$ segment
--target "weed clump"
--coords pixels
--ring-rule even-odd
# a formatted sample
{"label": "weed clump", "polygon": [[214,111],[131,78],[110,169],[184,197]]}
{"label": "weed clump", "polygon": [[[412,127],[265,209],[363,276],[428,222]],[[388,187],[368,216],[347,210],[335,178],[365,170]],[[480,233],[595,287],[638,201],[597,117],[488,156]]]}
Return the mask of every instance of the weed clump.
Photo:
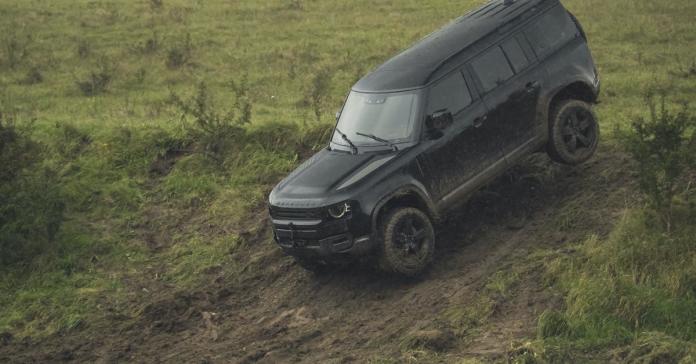
{"label": "weed clump", "polygon": [[170,69],[177,69],[187,65],[191,64],[193,57],[193,45],[190,33],[186,33],[184,39],[177,44],[169,48],[167,52],[166,61],[166,66]]}
{"label": "weed clump", "polygon": [[91,44],[88,40],[84,39],[80,39],[76,47],[76,53],[77,57],[81,59],[85,59],[89,57],[91,55],[92,51],[92,46]]}
{"label": "weed clump", "polygon": [[[195,96],[188,100],[183,99],[173,92],[170,97],[170,103],[179,109],[182,119],[192,118],[195,126],[189,130],[198,145],[197,150],[204,155],[221,164],[234,146],[236,142],[244,136],[245,132],[242,126],[249,123],[251,119],[251,105],[250,101],[237,100],[233,109],[222,111],[218,110],[206,84],[202,82],[198,85]],[[246,95],[246,90],[242,91],[241,83],[236,95]],[[239,117],[237,114],[241,106],[241,110]]]}
{"label": "weed clump", "polygon": [[97,64],[96,69],[92,70],[84,79],[74,81],[84,96],[90,97],[99,95],[107,91],[113,80],[115,68],[111,62],[105,57],[101,57]]}
{"label": "weed clump", "polygon": [[23,36],[18,34],[13,30],[8,31],[3,39],[1,44],[4,56],[3,63],[10,69],[14,70],[28,59],[29,55],[29,48],[33,41],[32,35],[27,35]]}
{"label": "weed clump", "polygon": [[557,311],[547,310],[541,314],[538,320],[537,335],[540,339],[545,339],[555,337],[560,337],[568,335],[570,331],[569,323],[563,314]]}
{"label": "weed clump", "polygon": [[330,92],[333,73],[331,69],[324,67],[319,70],[312,78],[310,85],[305,93],[305,96],[302,104],[310,107],[317,121],[321,121],[323,115],[327,106],[327,103],[330,98]]}
{"label": "weed clump", "polygon": [[21,81],[22,84],[27,85],[33,85],[41,83],[44,81],[44,76],[41,70],[38,66],[32,66],[27,72],[25,76]]}

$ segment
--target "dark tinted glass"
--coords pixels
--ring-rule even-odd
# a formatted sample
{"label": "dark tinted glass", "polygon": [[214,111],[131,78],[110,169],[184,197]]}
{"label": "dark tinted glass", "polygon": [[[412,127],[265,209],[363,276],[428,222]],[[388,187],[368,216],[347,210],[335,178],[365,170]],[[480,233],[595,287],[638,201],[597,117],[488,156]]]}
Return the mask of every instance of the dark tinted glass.
{"label": "dark tinted glass", "polygon": [[578,29],[570,18],[566,10],[560,6],[558,6],[540,17],[525,33],[533,48],[537,55],[541,55],[550,51],[563,44],[577,35]]}
{"label": "dark tinted glass", "polygon": [[437,111],[445,109],[449,111],[454,115],[460,112],[472,102],[472,98],[463,76],[458,71],[438,83],[431,89],[429,98],[428,115]]}
{"label": "dark tinted glass", "polygon": [[518,73],[524,69],[529,65],[529,62],[521,47],[516,39],[513,38],[502,44],[503,49],[514,69],[515,73]]}
{"label": "dark tinted glass", "polygon": [[474,70],[482,84],[484,92],[488,92],[504,82],[513,76],[513,72],[500,47],[495,47],[473,61],[472,64]]}

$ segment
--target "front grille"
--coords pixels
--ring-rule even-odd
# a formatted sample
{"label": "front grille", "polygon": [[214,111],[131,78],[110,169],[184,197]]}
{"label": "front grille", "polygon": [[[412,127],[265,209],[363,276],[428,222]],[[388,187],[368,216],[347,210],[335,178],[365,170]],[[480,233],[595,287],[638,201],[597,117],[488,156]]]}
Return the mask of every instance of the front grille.
{"label": "front grille", "polygon": [[294,220],[302,220],[323,219],[325,216],[325,212],[321,210],[315,209],[291,209],[272,207],[270,210],[271,217],[275,219]]}

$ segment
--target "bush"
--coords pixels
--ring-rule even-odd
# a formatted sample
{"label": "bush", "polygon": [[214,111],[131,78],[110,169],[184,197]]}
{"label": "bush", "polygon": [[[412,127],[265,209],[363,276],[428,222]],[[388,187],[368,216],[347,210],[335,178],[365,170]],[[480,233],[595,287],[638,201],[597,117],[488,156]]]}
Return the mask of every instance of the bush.
{"label": "bush", "polygon": [[[221,164],[235,144],[235,140],[243,136],[245,132],[241,125],[250,121],[250,115],[247,116],[245,102],[235,102],[235,107],[244,106],[240,117],[236,117],[236,110],[218,111],[205,83],[202,82],[198,85],[196,95],[189,100],[185,100],[172,92],[170,99],[170,103],[177,107],[181,113],[182,120],[191,117],[194,121],[194,127],[190,131],[197,145],[197,151]],[[248,108],[250,114],[251,107],[249,103]]]}
{"label": "bush", "polygon": [[689,112],[688,105],[684,104],[682,108],[675,112],[666,108],[666,99],[663,94],[658,108],[652,95],[648,95],[647,99],[650,110],[650,119],[640,117],[633,123],[631,130],[622,133],[622,143],[638,164],[638,177],[640,189],[648,199],[649,206],[656,211],[668,232],[671,231],[672,225],[673,204],[675,196],[687,189],[688,185],[681,180],[689,168],[693,168],[696,164],[696,116]]}
{"label": "bush", "polygon": [[60,189],[55,172],[42,166],[42,146],[31,138],[31,129],[27,127],[23,129],[16,126],[14,115],[0,113],[0,264],[4,266],[31,259],[53,241],[62,223],[64,206],[60,194]]}

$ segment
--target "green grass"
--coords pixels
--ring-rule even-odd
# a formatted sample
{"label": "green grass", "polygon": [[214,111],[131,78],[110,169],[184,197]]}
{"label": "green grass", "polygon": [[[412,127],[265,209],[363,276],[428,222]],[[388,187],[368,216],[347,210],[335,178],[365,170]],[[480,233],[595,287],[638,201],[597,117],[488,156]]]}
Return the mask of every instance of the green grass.
{"label": "green grass", "polygon": [[563,312],[545,312],[539,319],[539,339],[547,346],[556,346],[569,353],[584,352],[626,346],[634,350],[646,340],[650,342],[644,356],[674,345],[684,345],[684,352],[670,351],[674,356],[681,357],[696,349],[696,271],[696,246],[693,241],[696,228],[693,224],[695,213],[681,206],[674,230],[670,235],[663,233],[659,221],[648,212],[640,210],[629,210],[608,238],[603,239],[593,236],[579,246],[579,254],[571,257],[565,256],[547,263],[548,275],[565,296],[566,306]]}
{"label": "green grass", "polygon": [[[164,0],[162,8],[152,8],[149,1],[99,2],[86,0],[22,1],[0,0],[0,110],[16,112],[23,121],[35,120],[33,137],[46,148],[41,166],[53,172],[65,204],[65,220],[58,235],[39,255],[24,263],[0,268],[0,329],[21,336],[43,336],[104,319],[99,305],[109,300],[117,312],[138,312],[127,304],[127,297],[140,291],[136,282],[146,281],[141,266],[158,263],[167,282],[186,288],[200,283],[194,277],[209,268],[228,264],[230,251],[243,248],[237,238],[251,210],[261,207],[270,186],[296,165],[321,140],[326,140],[326,129],[350,86],[363,74],[390,56],[483,1],[281,1],[202,1]],[[677,99],[692,99],[696,91],[696,76],[688,70],[696,59],[695,1],[683,0],[664,2],[621,0],[569,0],[564,2],[584,23],[603,81],[602,104],[597,108],[610,144],[612,125],[625,124],[644,109],[643,93],[649,88],[668,88]],[[634,222],[642,219],[631,214],[607,243],[596,240],[584,244],[588,262],[568,262],[573,269],[561,279],[568,294],[567,320],[588,346],[630,342],[640,330],[658,330],[681,340],[694,341],[694,328],[681,321],[691,312],[692,296],[682,296],[688,272],[693,278],[693,255],[674,255],[683,274],[653,263],[639,252],[645,247],[631,235],[662,239]],[[172,92],[187,98],[195,93],[195,85],[205,81],[219,109],[229,109],[235,101],[232,83],[248,79],[248,97],[253,106],[251,122],[221,164],[193,152],[181,153],[172,170],[160,176],[151,172],[152,164],[172,150],[193,150],[198,140],[190,119],[182,120],[180,111],[169,102]],[[101,72],[109,76],[104,88],[87,94],[78,86]],[[489,289],[504,294],[516,277],[495,276]],[[151,250],[146,231],[155,231],[165,251]],[[656,244],[651,250],[664,264],[671,255]],[[574,216],[571,211],[558,222],[566,229]],[[638,270],[637,260],[656,271]],[[173,65],[174,53],[179,53],[182,65]],[[206,230],[200,227],[212,221],[217,227]],[[687,244],[675,237],[677,248]],[[312,102],[317,93],[327,97]],[[606,283],[618,289],[607,292]],[[610,308],[619,301],[619,312]]]}

